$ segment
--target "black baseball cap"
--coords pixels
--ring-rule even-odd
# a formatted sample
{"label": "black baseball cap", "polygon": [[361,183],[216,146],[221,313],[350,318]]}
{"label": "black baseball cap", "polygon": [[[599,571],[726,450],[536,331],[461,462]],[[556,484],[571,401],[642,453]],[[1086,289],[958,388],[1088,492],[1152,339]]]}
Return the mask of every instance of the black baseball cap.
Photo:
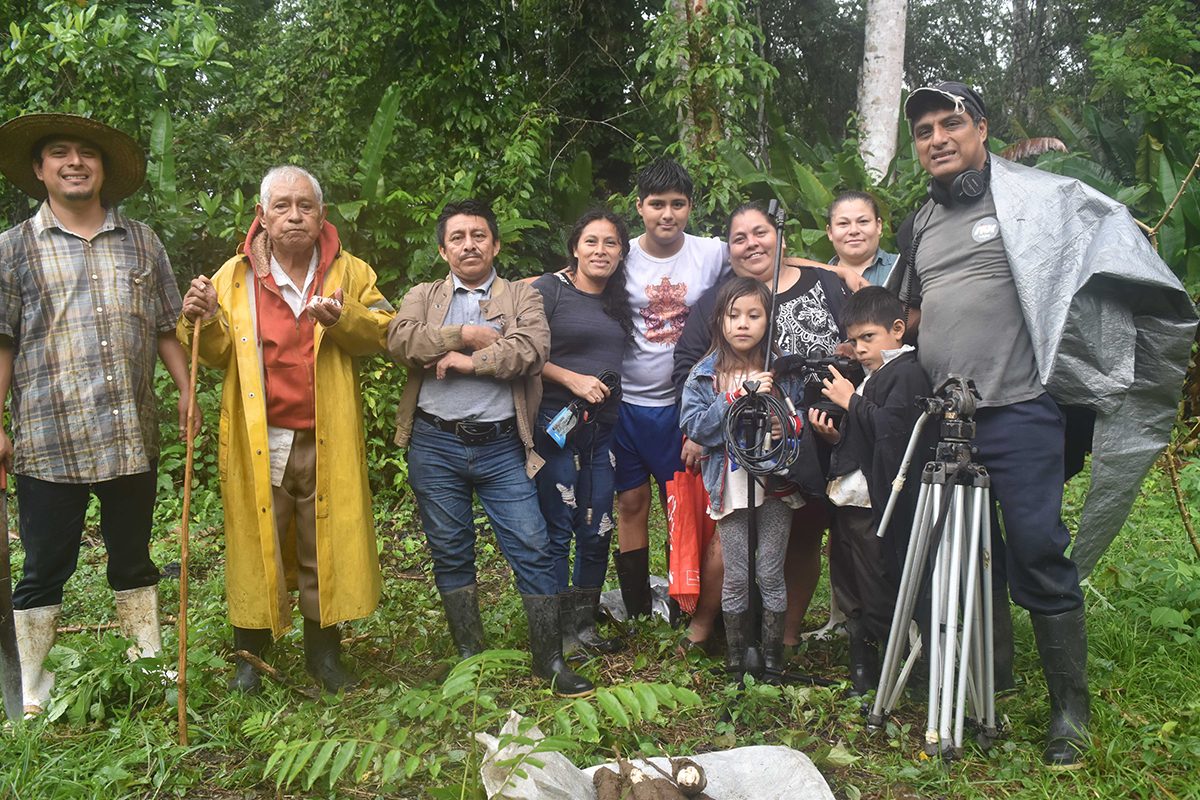
{"label": "black baseball cap", "polygon": [[945,81],[932,86],[920,87],[909,94],[904,107],[905,117],[912,123],[933,108],[952,108],[964,110],[973,117],[986,117],[986,110],[984,102],[977,92],[967,85],[956,81]]}

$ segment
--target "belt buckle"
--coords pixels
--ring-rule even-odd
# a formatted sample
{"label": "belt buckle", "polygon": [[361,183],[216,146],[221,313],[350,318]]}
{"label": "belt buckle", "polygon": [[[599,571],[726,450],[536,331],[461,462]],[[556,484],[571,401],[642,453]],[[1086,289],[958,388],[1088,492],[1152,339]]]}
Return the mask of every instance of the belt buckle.
{"label": "belt buckle", "polygon": [[480,445],[486,443],[495,437],[495,428],[493,424],[491,431],[485,433],[479,431],[471,430],[468,426],[472,427],[480,423],[472,423],[456,422],[455,427],[455,434],[464,444],[471,445]]}

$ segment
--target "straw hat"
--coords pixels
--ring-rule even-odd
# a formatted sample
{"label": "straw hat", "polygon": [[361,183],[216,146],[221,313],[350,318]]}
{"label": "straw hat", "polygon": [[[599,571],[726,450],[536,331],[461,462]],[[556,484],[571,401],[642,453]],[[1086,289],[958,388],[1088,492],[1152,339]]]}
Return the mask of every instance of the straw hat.
{"label": "straw hat", "polygon": [[146,160],[142,149],[133,138],[118,130],[87,117],[57,113],[39,113],[19,116],[0,126],[0,172],[24,193],[38,200],[46,200],[47,192],[44,184],[37,178],[32,165],[32,148],[41,138],[57,135],[76,137],[94,142],[103,152],[105,173],[100,195],[103,200],[113,203],[121,201],[139,189],[145,180]]}

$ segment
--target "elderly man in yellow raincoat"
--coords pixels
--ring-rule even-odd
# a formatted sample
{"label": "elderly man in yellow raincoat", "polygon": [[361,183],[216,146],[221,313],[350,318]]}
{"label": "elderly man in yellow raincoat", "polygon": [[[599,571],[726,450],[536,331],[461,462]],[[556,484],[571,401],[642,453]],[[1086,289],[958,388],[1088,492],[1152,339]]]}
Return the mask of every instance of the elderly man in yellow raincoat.
{"label": "elderly man in yellow raincoat", "polygon": [[[369,265],[341,249],[336,230],[326,219],[320,184],[307,171],[291,166],[272,169],[263,180],[256,215],[240,254],[226,262],[212,278],[196,277],[186,295],[177,334],[188,347],[196,319],[200,319],[200,358],[206,365],[225,370],[219,437],[219,469],[226,526],[226,586],[236,649],[260,656],[271,641],[293,627],[289,589],[298,588],[307,670],[330,692],[353,688],[358,679],[341,665],[339,622],[369,616],[377,607],[381,585],[366,464],[358,357],[383,350],[393,309],[376,288],[376,275]],[[252,667],[238,656],[230,688],[252,694],[262,686]]]}

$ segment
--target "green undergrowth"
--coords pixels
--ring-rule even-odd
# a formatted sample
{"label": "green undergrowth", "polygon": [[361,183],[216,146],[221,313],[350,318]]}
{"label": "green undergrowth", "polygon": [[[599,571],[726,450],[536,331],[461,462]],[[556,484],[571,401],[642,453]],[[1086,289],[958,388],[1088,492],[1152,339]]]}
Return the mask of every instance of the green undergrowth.
{"label": "green undergrowth", "polygon": [[[126,642],[104,626],[115,618],[105,581],[103,544],[91,528],[67,594],[62,624],[85,628],[62,636],[49,661],[57,676],[56,695],[46,716],[0,733],[0,798],[481,798],[479,731],[496,735],[512,710],[549,737],[511,767],[526,773],[540,765],[539,750],[556,749],[583,767],[621,755],[680,755],[754,744],[783,744],[810,755],[839,798],[1200,798],[1200,646],[1200,570],[1178,517],[1168,483],[1155,472],[1147,481],[1124,531],[1086,584],[1094,745],[1086,770],[1056,776],[1040,766],[1040,741],[1049,710],[1027,615],[1015,612],[1017,693],[997,704],[1008,732],[989,752],[969,745],[964,760],[948,766],[922,758],[923,706],[905,701],[882,733],[868,735],[858,701],[843,697],[844,682],[829,687],[753,685],[738,692],[718,676],[719,659],[682,660],[674,650],[680,635],[662,622],[625,625],[628,647],[620,654],[587,662],[579,669],[600,687],[595,696],[577,701],[557,698],[530,675],[525,618],[508,569],[482,519],[478,551],[485,631],[493,650],[456,665],[424,545],[399,492],[377,513],[385,595],[376,615],[345,627],[347,659],[369,684],[350,697],[312,699],[298,629],[287,634],[268,651],[267,659],[282,671],[288,685],[269,680],[258,698],[228,695],[231,630],[224,615],[222,533],[211,513],[192,529],[188,667],[189,747],[179,747],[175,687],[161,679],[156,661],[126,662]],[[839,682],[846,678],[844,640],[808,642],[799,653],[798,671]],[[160,517],[153,555],[161,566],[178,560],[178,522]],[[175,618],[179,580],[167,576],[160,585],[164,614]],[[1079,479],[1067,491],[1065,515],[1074,528],[1085,484]],[[824,581],[805,625],[820,626],[829,601]],[[163,629],[169,662],[177,651],[176,627],[170,622]],[[530,741],[526,729],[500,743]]]}

